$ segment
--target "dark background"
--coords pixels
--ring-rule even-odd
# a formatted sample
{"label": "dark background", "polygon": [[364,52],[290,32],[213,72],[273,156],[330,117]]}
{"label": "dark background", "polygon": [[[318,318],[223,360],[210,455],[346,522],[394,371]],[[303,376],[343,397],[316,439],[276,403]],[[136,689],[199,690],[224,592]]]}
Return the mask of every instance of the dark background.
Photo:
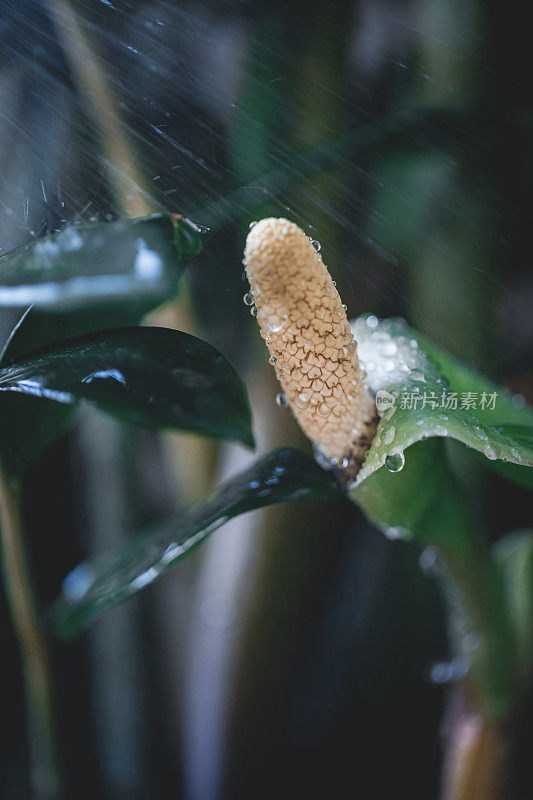
{"label": "dark background", "polygon": [[[532,402],[533,284],[531,257],[533,108],[528,4],[462,0],[370,0],[359,2],[79,2],[74,7],[120,118],[131,161],[145,188],[131,190],[131,175],[118,171],[98,125],[106,111],[88,102],[69,48],[74,32],[54,24],[53,3],[0,0],[0,253],[67,223],[120,214],[138,194],[149,207],[180,211],[209,226],[212,234],[188,273],[187,291],[157,319],[209,339],[232,360],[248,383],[260,452],[282,443],[308,448],[286,412],[273,402],[277,391],[256,326],[243,303],[242,251],[249,222],[267,215],[288,216],[318,240],[351,318],[367,310],[382,316],[400,315],[451,351]],[[303,503],[248,515],[232,523],[158,584],[106,616],[72,644],[53,647],[58,715],[68,798],[286,798],[324,796],[339,798],[437,798],[444,715],[448,686],[430,682],[431,665],[448,658],[443,606],[434,576],[420,569],[418,547],[384,540],[349,503]],[[65,574],[81,560],[181,506],[203,498],[213,483],[242,467],[251,456],[236,446],[219,446],[182,436],[156,437],[85,410],[76,426],[34,465],[25,482],[27,549],[42,608],[55,599]],[[2,596],[0,633],[2,654],[1,793],[7,798],[30,798],[22,679],[17,649]],[[449,451],[492,538],[531,522],[529,496],[475,465],[458,446]],[[526,706],[513,753],[512,799],[531,797],[531,708]],[[17,316],[1,311],[0,334],[4,341]]]}

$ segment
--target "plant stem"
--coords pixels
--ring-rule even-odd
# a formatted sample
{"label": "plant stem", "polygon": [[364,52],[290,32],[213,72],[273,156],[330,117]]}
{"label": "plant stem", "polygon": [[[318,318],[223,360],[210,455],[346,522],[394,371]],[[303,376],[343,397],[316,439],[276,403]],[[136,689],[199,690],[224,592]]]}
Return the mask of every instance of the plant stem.
{"label": "plant stem", "polygon": [[442,800],[499,800],[503,795],[506,771],[507,742],[504,727],[498,722],[468,711],[464,707],[462,692],[459,687],[459,695],[452,696],[453,709],[447,732],[448,742],[443,773]]}
{"label": "plant stem", "polygon": [[40,800],[49,800],[61,796],[61,783],[56,744],[49,656],[47,642],[36,613],[36,606],[24,550],[22,526],[19,509],[19,487],[11,483],[0,463],[0,539],[5,592],[19,646],[25,687],[29,729],[31,781],[35,795]]}
{"label": "plant stem", "polygon": [[[447,564],[449,578],[445,576],[445,586],[450,602],[452,622],[451,629],[452,646],[456,654],[467,656],[472,663],[469,672],[452,697],[453,702],[446,732],[447,740],[443,775],[442,800],[497,800],[504,795],[507,750],[506,723],[513,709],[516,686],[516,645],[507,606],[501,574],[494,560],[475,514],[444,463],[438,497],[431,507],[431,518],[426,521],[426,532],[420,537],[427,543],[438,547]],[[481,641],[473,653],[465,653],[463,643],[468,633],[481,634]]]}

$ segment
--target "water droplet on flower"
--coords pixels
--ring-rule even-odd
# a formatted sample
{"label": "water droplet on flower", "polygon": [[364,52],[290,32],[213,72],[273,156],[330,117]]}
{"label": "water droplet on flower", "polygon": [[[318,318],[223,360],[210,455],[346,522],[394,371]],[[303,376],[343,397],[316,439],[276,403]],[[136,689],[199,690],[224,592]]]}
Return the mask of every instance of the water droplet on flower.
{"label": "water droplet on flower", "polygon": [[249,228],[250,230],[254,228],[257,224],[257,221],[252,221],[251,223],[250,221]]}
{"label": "water droplet on flower", "polygon": [[342,308],[346,311],[347,311],[347,306],[346,304],[342,304]]}
{"label": "water droplet on flower", "polygon": [[269,359],[269,364],[273,366],[276,365],[278,359],[272,356]]}
{"label": "water droplet on flower", "polygon": [[255,305],[250,308],[250,314],[255,317],[257,316],[258,312],[258,310],[256,306]]}
{"label": "water droplet on flower", "polygon": [[288,404],[287,400],[284,394],[283,393],[279,393],[276,397],[276,404],[280,407],[286,407]]}
{"label": "water droplet on flower", "polygon": [[309,239],[309,240],[317,252],[320,252],[321,250],[321,246],[320,242],[314,239],[310,238]]}
{"label": "water droplet on flower", "polygon": [[388,445],[392,443],[395,437],[396,430],[394,426],[389,427],[391,428],[387,428],[381,432],[380,436],[381,440],[384,444]]}
{"label": "water droplet on flower", "polygon": [[387,455],[385,461],[385,465],[388,470],[393,473],[398,472],[402,470],[405,464],[405,458],[404,453],[400,451],[396,453]]}
{"label": "water droplet on flower", "polygon": [[369,328],[374,329],[378,326],[379,322],[378,318],[374,315],[370,315],[366,320],[366,323]]}
{"label": "water droplet on flower", "polygon": [[252,292],[248,292],[244,294],[243,299],[244,304],[248,306],[253,306],[254,302],[254,297]]}

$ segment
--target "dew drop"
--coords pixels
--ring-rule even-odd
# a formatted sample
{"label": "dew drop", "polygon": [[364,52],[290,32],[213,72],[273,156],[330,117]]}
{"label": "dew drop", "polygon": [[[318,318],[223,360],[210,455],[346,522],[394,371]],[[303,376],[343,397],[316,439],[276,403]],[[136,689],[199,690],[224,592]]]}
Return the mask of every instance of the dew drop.
{"label": "dew drop", "polygon": [[490,460],[496,460],[498,456],[496,451],[491,445],[487,444],[483,449],[483,452],[486,457]]}
{"label": "dew drop", "polygon": [[434,546],[428,546],[420,553],[419,562],[420,566],[423,570],[437,575],[441,575],[445,573],[447,569],[446,562],[441,557],[438,548]]}
{"label": "dew drop", "polygon": [[253,306],[254,302],[254,297],[252,292],[246,292],[243,297],[243,301],[246,306]]}
{"label": "dew drop", "polygon": [[405,464],[405,457],[403,452],[398,452],[396,453],[387,455],[385,461],[385,465],[388,471],[394,473],[398,472],[402,470]]}
{"label": "dew drop", "polygon": [[251,221],[249,225],[249,229],[251,230],[257,225],[257,221]]}
{"label": "dew drop", "polygon": [[316,240],[309,237],[309,240],[317,252],[320,252],[321,250],[321,246],[320,242]]}
{"label": "dew drop", "polygon": [[276,397],[276,404],[280,407],[287,407],[288,405],[287,399],[283,393],[279,393]]}
{"label": "dew drop", "polygon": [[381,441],[386,445],[390,444],[394,441],[396,430],[394,425],[390,427],[385,429],[380,435]]}
{"label": "dew drop", "polygon": [[255,317],[257,316],[258,312],[258,310],[256,306],[255,305],[250,308],[250,314]]}
{"label": "dew drop", "polygon": [[302,393],[302,394],[298,395],[297,399],[296,400],[296,406],[301,409],[306,409],[309,404],[310,399],[309,396]]}
{"label": "dew drop", "polygon": [[277,358],[272,356],[269,359],[269,364],[273,366],[276,365],[277,361]]}
{"label": "dew drop", "polygon": [[346,304],[342,304],[342,309],[343,307],[344,311],[347,311],[347,306]]}
{"label": "dew drop", "polygon": [[409,374],[409,377],[414,381],[421,382],[425,382],[425,377],[423,373],[419,370],[411,370]]}
{"label": "dew drop", "polygon": [[430,667],[429,678],[432,683],[439,684],[444,684],[460,680],[466,676],[471,666],[470,660],[464,657],[458,656],[450,662],[436,662]]}
{"label": "dew drop", "polygon": [[405,528],[398,526],[392,526],[385,529],[384,532],[386,538],[392,541],[399,540],[406,538],[407,532]]}

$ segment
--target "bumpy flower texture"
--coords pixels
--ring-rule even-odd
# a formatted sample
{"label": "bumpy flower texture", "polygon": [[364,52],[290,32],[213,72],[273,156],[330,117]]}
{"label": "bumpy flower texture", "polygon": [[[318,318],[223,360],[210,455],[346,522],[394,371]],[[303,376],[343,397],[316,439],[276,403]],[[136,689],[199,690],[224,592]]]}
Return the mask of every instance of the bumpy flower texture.
{"label": "bumpy flower texture", "polygon": [[340,297],[328,271],[313,243],[297,225],[285,219],[268,218],[253,224],[246,242],[245,263],[259,325],[285,396],[301,428],[313,442],[324,463],[344,471],[351,477],[358,471],[374,435],[377,422],[375,402],[365,391],[353,336]]}

